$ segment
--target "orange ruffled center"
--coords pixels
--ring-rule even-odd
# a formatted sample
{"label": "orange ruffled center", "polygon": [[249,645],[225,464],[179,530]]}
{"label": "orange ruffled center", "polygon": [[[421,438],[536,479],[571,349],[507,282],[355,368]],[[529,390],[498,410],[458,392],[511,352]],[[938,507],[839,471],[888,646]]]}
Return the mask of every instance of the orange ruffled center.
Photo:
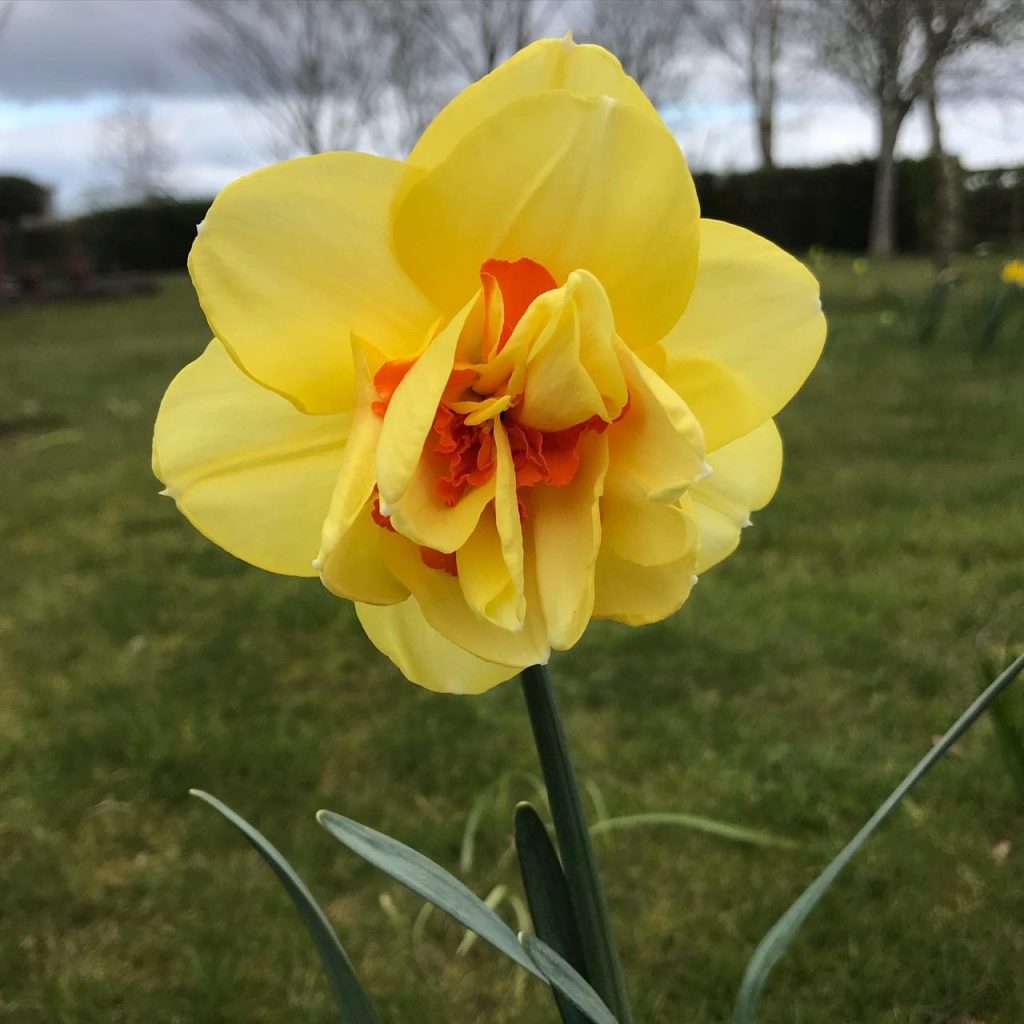
{"label": "orange ruffled center", "polygon": [[[476,366],[455,364],[435,416],[427,447],[446,467],[435,483],[436,492],[448,507],[456,505],[468,489],[484,486],[497,470],[493,417],[474,424],[466,421],[472,414],[455,409],[494,397],[474,389],[482,373]],[[560,431],[543,431],[517,421],[516,412],[521,396],[513,396],[509,406],[498,414],[508,436],[518,491],[541,484],[557,487],[569,485],[580,468],[580,440],[590,431],[602,432],[609,424],[598,416]],[[485,319],[481,355],[483,363],[501,352],[528,307],[540,295],[558,286],[544,266],[526,258],[515,261],[489,260],[480,267],[485,297]],[[383,417],[396,390],[415,360],[398,360],[383,364],[374,376],[374,387],[378,396],[372,410]],[[457,575],[454,556],[421,547],[421,554],[426,565]],[[389,518],[380,512],[379,501],[374,503],[373,518],[381,527],[393,529]],[[519,499],[520,516],[525,518],[525,504]],[[500,302],[495,301],[495,291],[500,292]]]}

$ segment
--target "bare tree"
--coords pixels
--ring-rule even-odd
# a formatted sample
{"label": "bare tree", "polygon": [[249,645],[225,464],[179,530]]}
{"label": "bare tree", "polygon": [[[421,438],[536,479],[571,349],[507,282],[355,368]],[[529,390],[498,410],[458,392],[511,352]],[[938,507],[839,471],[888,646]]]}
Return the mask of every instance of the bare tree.
{"label": "bare tree", "polygon": [[775,114],[779,96],[780,68],[785,48],[792,39],[794,26],[800,7],[789,0],[698,0],[693,7],[693,16],[699,32],[704,40],[731,63],[739,74],[745,91],[754,111],[756,142],[762,167],[769,168],[775,166]]}
{"label": "bare tree", "polygon": [[375,14],[378,31],[378,53],[387,53],[387,77],[396,101],[401,141],[411,145],[436,111],[464,85],[486,75],[508,57],[544,33],[558,7],[556,0],[391,0],[377,8]]}
{"label": "bare tree", "polygon": [[374,31],[376,0],[190,0],[202,23],[189,36],[189,50],[210,72],[250,99],[261,110],[276,131],[281,150],[308,153],[354,146],[380,105],[382,80]]}
{"label": "bare tree", "polygon": [[[824,66],[874,106],[880,138],[868,251],[877,256],[891,256],[895,250],[894,218],[896,194],[895,147],[902,124],[914,103],[923,97],[929,107],[933,152],[944,155],[939,118],[939,88],[943,73],[958,57],[984,44],[995,45],[1010,18],[1019,15],[1019,0],[901,0],[821,0],[809,8],[813,35]],[[946,214],[947,230],[952,214]]]}
{"label": "bare tree", "polygon": [[681,52],[690,24],[692,0],[596,0],[592,7],[591,19],[586,28],[586,37],[616,53],[626,71],[657,101],[681,92],[683,86],[683,65]]}
{"label": "bare tree", "polygon": [[921,88],[922,47],[919,34],[915,32],[914,8],[911,0],[822,0],[809,9],[814,40],[825,68],[852,88],[874,107],[878,133],[878,155],[869,238],[869,251],[873,256],[886,257],[895,253],[895,225],[896,175],[895,148],[900,129]]}
{"label": "bare tree", "polygon": [[[935,194],[934,263],[940,273],[949,265],[957,241],[958,197],[953,160],[944,145],[940,111],[944,94],[974,92],[991,77],[992,51],[1019,42],[1024,19],[1024,7],[1016,0],[914,0],[914,12],[923,41],[923,57],[921,65],[921,99],[925,105],[930,139],[930,155],[938,172]],[[963,78],[964,66],[970,63],[970,81]],[[980,54],[983,58],[979,63],[971,59]]]}
{"label": "bare tree", "polygon": [[170,192],[169,177],[174,165],[173,151],[167,138],[157,129],[150,106],[141,101],[128,100],[100,121],[97,142],[97,158],[106,176],[111,179],[121,197],[137,202],[166,196]]}
{"label": "bare tree", "polygon": [[15,0],[0,0],[0,35],[2,35],[5,28],[9,22],[14,8]]}
{"label": "bare tree", "polygon": [[483,77],[505,59],[532,41],[540,32],[544,18],[552,6],[550,0],[407,0],[402,6],[402,15],[412,27],[426,34],[433,43],[435,53],[447,64],[470,81]]}

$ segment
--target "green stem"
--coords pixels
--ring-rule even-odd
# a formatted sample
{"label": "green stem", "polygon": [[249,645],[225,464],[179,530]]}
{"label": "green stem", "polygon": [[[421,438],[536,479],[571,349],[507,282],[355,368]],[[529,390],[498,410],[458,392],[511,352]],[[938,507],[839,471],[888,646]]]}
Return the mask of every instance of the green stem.
{"label": "green stem", "polygon": [[521,673],[522,685],[533,734],[549,799],[554,826],[573,909],[579,926],[589,981],[622,1024],[633,1024],[624,977],[612,935],[610,921],[579,789],[547,666],[532,666]]}

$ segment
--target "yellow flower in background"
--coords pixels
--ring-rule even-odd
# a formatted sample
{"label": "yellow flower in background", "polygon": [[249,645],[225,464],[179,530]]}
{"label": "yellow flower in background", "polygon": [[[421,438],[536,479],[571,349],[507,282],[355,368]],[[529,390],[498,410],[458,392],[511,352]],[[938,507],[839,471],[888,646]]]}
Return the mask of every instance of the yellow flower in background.
{"label": "yellow flower in background", "polygon": [[228,185],[212,205],[191,252],[190,270],[215,340],[173,380],[160,408],[154,438],[154,470],[180,509],[201,532],[236,556],[271,572],[319,577],[332,592],[353,600],[368,637],[413,681],[437,691],[479,692],[576,643],[593,617],[640,625],[661,620],[683,605],[698,575],[735,550],[741,529],[775,492],[781,467],[781,441],[771,418],[794,395],[819,357],[825,334],[816,281],[796,260],[746,229],[700,218],[693,182],[676,141],[640,89],[608,51],[566,39],[535,42],[453,100],[430,125],[405,163],[357,153],[329,153],[274,165]]}
{"label": "yellow flower in background", "polygon": [[1024,287],[1024,260],[1015,259],[1005,264],[1001,271],[1000,278],[1003,283]]}

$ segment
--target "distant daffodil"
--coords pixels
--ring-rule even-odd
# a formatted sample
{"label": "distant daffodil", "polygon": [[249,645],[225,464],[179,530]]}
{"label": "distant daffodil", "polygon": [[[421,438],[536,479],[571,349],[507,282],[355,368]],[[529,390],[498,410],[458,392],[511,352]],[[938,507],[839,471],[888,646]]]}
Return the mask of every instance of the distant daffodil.
{"label": "distant daffodil", "polygon": [[412,682],[440,691],[480,692],[574,645],[594,617],[640,625],[664,619],[684,604],[698,576],[735,550],[742,527],[774,495],[781,468],[781,442],[772,418],[798,390],[818,359],[826,332],[815,280],[794,258],[745,229],[700,217],[694,184],[678,144],[644,94],[609,52],[566,39],[535,42],[455,98],[435,119],[404,162],[343,151],[287,161],[241,178],[222,191],[200,227],[188,266],[215,340],[173,380],[160,407],[154,438],[154,470],[182,512],[204,535],[241,559],[274,573],[318,577],[335,594],[350,599],[369,638]]}
{"label": "distant daffodil", "polygon": [[1006,284],[1024,288],[1024,260],[1015,259],[1006,263],[1003,267],[1000,274],[1001,281]]}

